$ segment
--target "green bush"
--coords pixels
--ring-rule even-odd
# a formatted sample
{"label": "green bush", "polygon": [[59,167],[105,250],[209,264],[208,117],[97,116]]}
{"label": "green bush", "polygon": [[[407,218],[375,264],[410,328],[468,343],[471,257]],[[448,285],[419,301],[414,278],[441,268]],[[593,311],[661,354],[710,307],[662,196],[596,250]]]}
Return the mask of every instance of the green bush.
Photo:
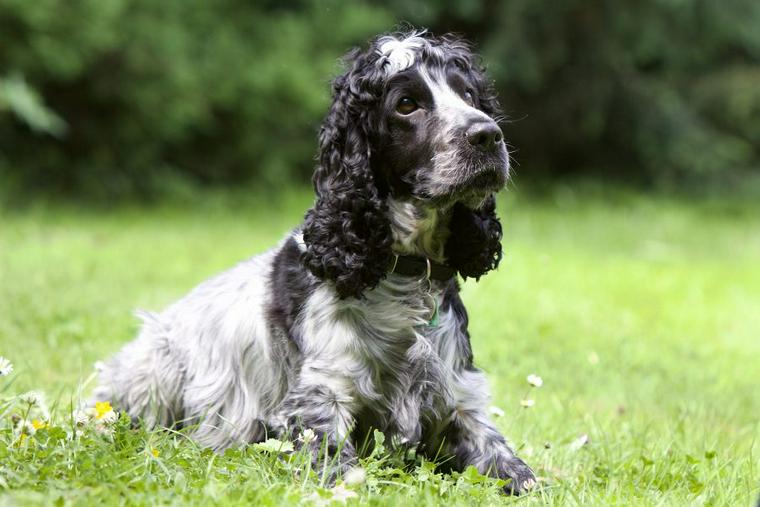
{"label": "green bush", "polygon": [[68,127],[58,137],[44,134],[24,115],[0,114],[0,152],[5,160],[4,182],[27,189],[106,196],[149,192],[166,180],[179,176],[207,183],[234,183],[256,179],[264,183],[281,183],[297,176],[305,181],[313,165],[315,131],[327,104],[329,76],[336,73],[338,58],[349,46],[392,24],[389,17],[376,7],[311,0],[291,2],[267,2],[183,0],[39,0],[0,0],[0,68],[20,74],[41,96],[37,109],[54,112]]}
{"label": "green bush", "polygon": [[760,3],[750,0],[719,3],[706,0],[654,0],[608,2],[529,0],[349,1],[137,0],[0,0],[0,175],[4,189],[97,196],[146,195],[170,183],[281,185],[291,181],[306,181],[312,169],[316,129],[326,109],[330,77],[338,71],[337,59],[350,47],[405,20],[436,32],[458,31],[477,42],[496,81],[505,110],[512,120],[504,126],[517,160],[519,178],[584,174],[620,177],[644,183],[693,183],[758,172],[760,153]]}

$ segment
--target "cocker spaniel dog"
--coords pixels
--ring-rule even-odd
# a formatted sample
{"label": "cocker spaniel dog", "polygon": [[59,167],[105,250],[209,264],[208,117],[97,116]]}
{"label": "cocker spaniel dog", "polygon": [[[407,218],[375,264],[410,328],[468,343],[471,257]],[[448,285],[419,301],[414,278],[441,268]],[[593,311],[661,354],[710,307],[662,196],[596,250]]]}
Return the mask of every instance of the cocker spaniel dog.
{"label": "cocker spaniel dog", "polygon": [[499,265],[502,229],[495,213],[494,194],[506,184],[510,161],[498,124],[498,103],[478,60],[466,43],[455,37],[413,33],[378,36],[367,50],[352,50],[345,59],[347,71],[333,82],[333,102],[319,132],[319,162],[313,178],[317,198],[302,224],[276,247],[205,282],[161,313],[143,313],[140,335],[101,368],[95,400],[108,401],[149,426],[185,427],[198,442],[218,450],[237,444],[260,441],[272,434],[290,438],[309,427],[318,438],[297,444],[308,447],[317,463],[320,453],[329,455],[333,477],[356,463],[356,446],[372,428],[382,430],[396,445],[413,447],[460,470],[472,464],[482,473],[508,480],[506,490],[517,494],[535,485],[534,472],[513,452],[487,415],[488,390],[485,375],[473,365],[466,310],[460,297],[457,276],[477,279]]}

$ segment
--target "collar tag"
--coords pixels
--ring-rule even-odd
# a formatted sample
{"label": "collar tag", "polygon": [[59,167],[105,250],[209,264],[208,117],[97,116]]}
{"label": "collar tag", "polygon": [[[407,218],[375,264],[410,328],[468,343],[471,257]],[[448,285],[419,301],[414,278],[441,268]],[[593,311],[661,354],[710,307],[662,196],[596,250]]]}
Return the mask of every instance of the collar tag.
{"label": "collar tag", "polygon": [[434,308],[433,313],[429,322],[428,323],[428,327],[437,327],[439,323],[439,308],[437,298],[433,298],[434,300]]}

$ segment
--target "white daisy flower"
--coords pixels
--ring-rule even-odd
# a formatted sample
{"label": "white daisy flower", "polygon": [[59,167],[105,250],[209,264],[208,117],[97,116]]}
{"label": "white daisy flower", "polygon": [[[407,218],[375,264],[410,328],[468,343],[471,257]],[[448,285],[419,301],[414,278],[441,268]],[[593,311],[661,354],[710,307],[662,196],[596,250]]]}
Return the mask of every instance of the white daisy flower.
{"label": "white daisy flower", "polygon": [[366,480],[366,472],[363,468],[359,467],[353,467],[348,471],[344,477],[344,480],[347,485],[356,485],[363,484]]}
{"label": "white daisy flower", "polygon": [[99,423],[103,424],[108,425],[112,424],[118,420],[118,414],[114,411],[110,402],[107,401],[103,402],[95,402],[94,413],[95,411],[94,419]]}
{"label": "white daisy flower", "polygon": [[310,428],[306,428],[298,437],[298,441],[303,442],[301,443],[307,444],[315,440],[316,439],[316,435],[314,431]]}
{"label": "white daisy flower", "polygon": [[533,374],[529,374],[526,379],[529,384],[534,387],[541,387],[543,384],[543,380],[540,376]]}
{"label": "white daisy flower", "polygon": [[24,419],[17,421],[15,429],[16,433],[20,434],[33,435],[36,431],[35,427],[31,421]]}
{"label": "white daisy flower", "polygon": [[94,418],[95,414],[94,409],[78,409],[73,414],[73,418],[74,422],[77,427],[82,427],[87,425]]}
{"label": "white daisy flower", "polygon": [[589,443],[589,438],[587,434],[583,434],[569,444],[570,451],[577,451]]}
{"label": "white daisy flower", "polygon": [[7,376],[12,373],[14,368],[12,363],[6,358],[0,355],[0,376]]}
{"label": "white daisy flower", "polygon": [[22,394],[18,396],[18,400],[31,406],[45,406],[45,401],[44,396],[41,392],[37,391],[29,391],[29,392]]}
{"label": "white daisy flower", "polygon": [[531,399],[522,399],[520,403],[523,408],[530,408],[534,406],[535,404],[535,400]]}
{"label": "white daisy flower", "polygon": [[496,406],[490,406],[488,410],[490,414],[496,417],[504,417],[505,415],[505,411],[500,408]]}
{"label": "white daisy flower", "polygon": [[332,494],[332,500],[340,502],[345,503],[347,499],[352,498],[357,498],[358,494],[351,490],[346,488],[344,484],[339,484],[330,490]]}

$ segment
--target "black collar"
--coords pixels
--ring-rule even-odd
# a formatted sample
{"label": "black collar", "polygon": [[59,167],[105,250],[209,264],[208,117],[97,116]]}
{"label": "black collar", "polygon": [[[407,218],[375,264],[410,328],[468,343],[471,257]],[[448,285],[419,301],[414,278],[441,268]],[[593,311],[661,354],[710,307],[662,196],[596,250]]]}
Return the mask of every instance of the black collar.
{"label": "black collar", "polygon": [[431,260],[425,257],[402,255],[394,255],[389,266],[388,272],[403,275],[442,281],[447,281],[456,276],[457,272],[455,269],[448,266]]}

